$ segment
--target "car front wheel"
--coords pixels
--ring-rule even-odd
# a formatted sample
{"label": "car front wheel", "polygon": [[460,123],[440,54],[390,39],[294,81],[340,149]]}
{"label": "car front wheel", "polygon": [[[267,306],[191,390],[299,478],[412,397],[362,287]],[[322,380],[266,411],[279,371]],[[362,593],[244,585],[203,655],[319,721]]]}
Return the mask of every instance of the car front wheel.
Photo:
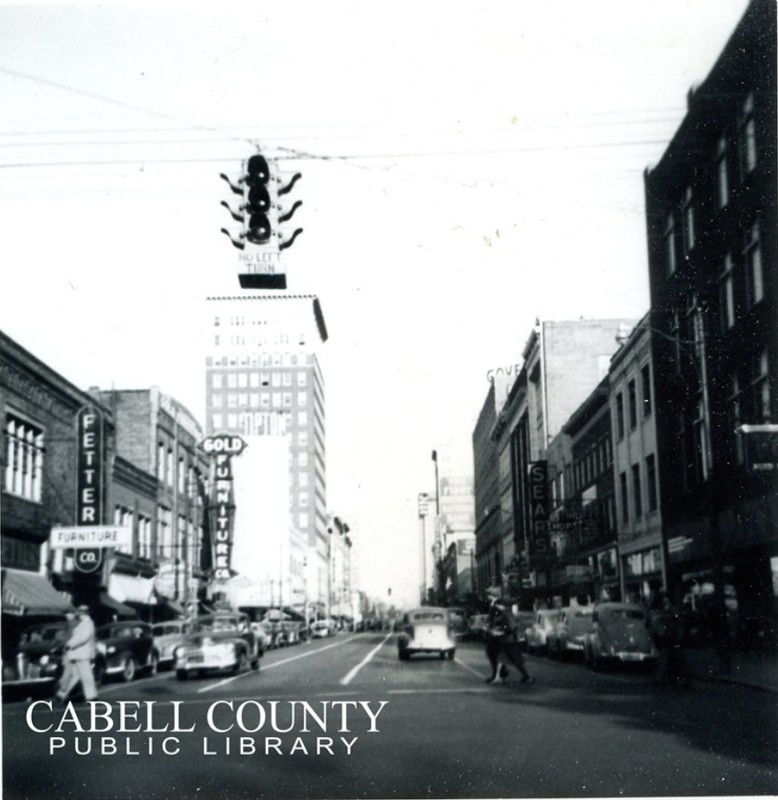
{"label": "car front wheel", "polygon": [[233,672],[237,674],[243,671],[245,671],[248,666],[248,662],[247,655],[245,651],[241,651],[239,655],[233,668]]}
{"label": "car front wheel", "polygon": [[136,670],[137,665],[134,658],[129,654],[125,659],[123,666],[122,673],[121,673],[123,681],[130,682],[135,678]]}

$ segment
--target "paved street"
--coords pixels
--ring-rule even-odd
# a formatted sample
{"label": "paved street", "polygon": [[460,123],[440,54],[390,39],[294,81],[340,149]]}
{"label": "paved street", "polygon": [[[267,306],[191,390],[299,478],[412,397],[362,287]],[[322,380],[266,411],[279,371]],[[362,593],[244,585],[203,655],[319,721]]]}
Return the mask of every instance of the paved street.
{"label": "paved street", "polygon": [[[515,677],[504,685],[485,685],[486,663],[481,644],[461,643],[454,661],[422,656],[400,663],[393,634],[343,634],[266,654],[259,672],[203,677],[179,683],[169,671],[128,684],[112,683],[103,688],[101,699],[112,703],[111,731],[91,734],[75,732],[73,723],[60,723],[62,711],[34,705],[30,722],[45,733],[32,732],[25,721],[26,703],[4,705],[3,797],[8,798],[88,798],[471,797],[759,794],[778,793],[778,735],[774,696],[747,688],[700,682],[691,692],[655,689],[646,674],[612,671],[593,673],[576,664],[529,657],[528,664],[538,683],[521,687]],[[142,703],[126,706],[123,733],[118,711],[120,700]],[[76,707],[84,728],[90,727],[88,706]]]}

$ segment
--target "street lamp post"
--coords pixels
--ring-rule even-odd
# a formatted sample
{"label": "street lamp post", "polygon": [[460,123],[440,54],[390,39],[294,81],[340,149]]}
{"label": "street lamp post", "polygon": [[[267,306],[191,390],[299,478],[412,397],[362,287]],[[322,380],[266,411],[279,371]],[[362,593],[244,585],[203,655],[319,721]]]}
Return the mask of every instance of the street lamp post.
{"label": "street lamp post", "polygon": [[442,591],[443,575],[441,529],[440,506],[440,491],[438,461],[438,456],[437,451],[433,448],[431,456],[435,466],[435,507],[436,511],[435,516],[435,568],[436,584],[434,588],[434,592],[438,603],[442,602]]}

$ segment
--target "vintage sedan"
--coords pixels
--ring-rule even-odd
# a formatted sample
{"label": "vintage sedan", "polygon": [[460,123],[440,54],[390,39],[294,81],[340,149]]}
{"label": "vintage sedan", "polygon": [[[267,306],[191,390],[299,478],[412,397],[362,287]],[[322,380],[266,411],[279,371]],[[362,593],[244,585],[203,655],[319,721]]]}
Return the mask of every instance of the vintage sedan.
{"label": "vintage sedan", "polygon": [[592,617],[592,630],[584,635],[584,662],[595,671],[608,662],[633,663],[652,663],[658,655],[647,625],[647,611],[638,604],[608,602],[596,605]]}
{"label": "vintage sedan", "polygon": [[8,665],[3,681],[4,685],[15,683],[29,684],[53,682],[61,675],[64,644],[69,634],[69,624],[65,620],[33,625],[23,631],[17,648],[14,654],[13,663]]}
{"label": "vintage sedan", "polygon": [[250,667],[255,670],[259,669],[260,659],[264,652],[260,640],[250,626],[248,617],[245,613],[229,612],[220,612],[201,616],[192,622],[191,629],[183,644],[177,647],[175,653],[175,668],[177,680],[185,680],[192,675],[210,671],[228,670],[236,674]]}
{"label": "vintage sedan", "polygon": [[97,644],[97,652],[95,660],[95,673],[97,682],[101,683],[106,677],[116,676],[127,683],[133,680],[142,669],[150,674],[156,674],[159,660],[159,654],[154,642],[151,625],[137,620],[126,621],[110,623],[97,628],[96,634]]}
{"label": "vintage sedan", "polygon": [[178,619],[157,623],[152,626],[152,633],[158,654],[158,668],[171,668],[175,659],[175,649],[184,642],[189,631],[190,623],[186,620]]}
{"label": "vintage sedan", "polygon": [[437,654],[442,658],[454,659],[456,647],[456,639],[449,616],[448,609],[437,607],[423,607],[407,612],[403,617],[402,631],[398,637],[398,656],[400,660],[408,660],[412,654],[427,653]]}
{"label": "vintage sedan", "polygon": [[549,654],[553,657],[562,658],[571,653],[583,655],[585,635],[592,629],[593,606],[580,606],[576,605],[562,608],[559,619],[553,630],[547,635],[547,645]]}
{"label": "vintage sedan", "polygon": [[526,641],[528,650],[532,652],[545,652],[547,648],[548,638],[553,631],[560,618],[560,609],[539,609],[535,614],[533,623],[525,629]]}

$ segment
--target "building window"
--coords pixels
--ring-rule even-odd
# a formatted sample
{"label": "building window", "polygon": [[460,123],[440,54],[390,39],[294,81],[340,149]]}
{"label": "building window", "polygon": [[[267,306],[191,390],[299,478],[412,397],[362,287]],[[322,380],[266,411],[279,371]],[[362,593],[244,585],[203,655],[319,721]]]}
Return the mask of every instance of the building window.
{"label": "building window", "polygon": [[144,515],[138,514],[138,556],[142,558],[151,559],[151,519]]}
{"label": "building window", "polygon": [[212,406],[215,408],[222,408],[223,404],[224,396],[220,394],[214,394],[212,398]]}
{"label": "building window", "polygon": [[658,492],[656,468],[656,460],[654,454],[649,454],[646,458],[647,489],[648,511],[653,512],[657,510],[658,506]]}
{"label": "building window", "polygon": [[628,386],[628,396],[629,418],[630,429],[634,429],[637,424],[637,403],[636,384],[634,379],[629,381]]}
{"label": "building window", "polygon": [[730,410],[731,426],[732,435],[734,438],[736,463],[740,465],[744,464],[744,450],[742,437],[734,431],[742,424],[742,411],[740,381],[736,373],[731,380],[731,388],[730,395],[728,399]]}
{"label": "building window", "polygon": [[763,271],[760,240],[759,223],[754,223],[751,227],[745,247],[744,258],[746,266],[747,288],[747,296],[749,308],[762,300],[764,296]]}
{"label": "building window", "polygon": [[633,497],[635,518],[638,519],[642,516],[642,494],[641,489],[640,464],[634,464],[632,468]]}
{"label": "building window", "polygon": [[248,404],[248,394],[244,392],[238,393],[238,408],[245,408]]}
{"label": "building window", "polygon": [[735,322],[734,283],[733,261],[730,253],[726,253],[721,273],[719,278],[720,290],[720,297],[721,319],[722,330],[727,330],[733,326]]}
{"label": "building window", "polygon": [[291,407],[292,400],[292,396],[290,392],[283,392],[282,397],[283,407]]}
{"label": "building window", "polygon": [[727,144],[725,137],[720,137],[717,147],[716,165],[717,181],[717,200],[719,210],[725,208],[728,203],[729,196],[728,179]]}
{"label": "building window", "polygon": [[222,373],[212,373],[211,380],[212,388],[217,389],[222,388]]}
{"label": "building window", "polygon": [[228,429],[233,430],[238,427],[238,415],[235,413],[228,413],[227,418],[227,425]]}
{"label": "building window", "polygon": [[228,393],[227,398],[227,404],[228,408],[236,408],[238,404],[238,399],[237,394],[233,393]]}
{"label": "building window", "polygon": [[43,429],[9,412],[6,416],[6,459],[5,488],[7,492],[34,502],[40,502],[42,493],[43,447]]}
{"label": "building window", "polygon": [[260,398],[260,406],[263,408],[270,408],[270,394],[265,392],[266,393],[261,393]]}
{"label": "building window", "polygon": [[244,372],[240,372],[238,375],[238,388],[247,388],[248,384],[248,375]]}
{"label": "building window", "polygon": [[757,163],[756,136],[754,116],[754,107],[753,94],[749,94],[744,101],[741,111],[740,124],[739,128],[740,136],[740,152],[742,176],[744,180],[755,168]]}
{"label": "building window", "polygon": [[307,373],[304,371],[297,371],[297,385],[301,387],[307,385]]}
{"label": "building window", "polygon": [[260,400],[259,399],[259,393],[252,392],[249,397],[249,403],[250,407],[254,408],[258,408]]}
{"label": "building window", "polygon": [[297,392],[297,402],[298,406],[307,406],[307,392]]}
{"label": "building window", "polygon": [[684,199],[682,216],[683,222],[683,238],[684,254],[688,256],[694,246],[695,242],[694,211],[692,187],[687,187]]}
{"label": "building window", "polygon": [[220,412],[216,414],[213,414],[212,421],[212,425],[214,430],[218,431],[223,425],[223,416]]}
{"label": "building window", "polygon": [[664,234],[665,248],[665,269],[667,278],[676,272],[676,253],[675,230],[674,214],[670,213],[667,218]]}
{"label": "building window", "polygon": [[228,388],[237,388],[237,373],[229,373],[227,376],[227,384]]}
{"label": "building window", "polygon": [[620,472],[620,485],[622,509],[622,522],[626,525],[629,521],[628,488],[627,481],[627,476],[626,472]]}
{"label": "building window", "polygon": [[178,460],[178,471],[177,475],[178,491],[182,495],[186,493],[186,466],[184,457],[180,457]]}
{"label": "building window", "polygon": [[646,364],[641,369],[641,386],[642,394],[643,416],[645,418],[651,415],[652,411],[651,386],[650,364]]}
{"label": "building window", "polygon": [[249,374],[250,386],[252,388],[259,388],[259,372],[253,372]]}
{"label": "building window", "polygon": [[623,440],[625,431],[624,420],[624,406],[623,395],[620,391],[616,396],[616,419],[617,435],[619,440]]}
{"label": "building window", "polygon": [[694,457],[692,466],[694,471],[693,476],[697,483],[707,480],[709,465],[709,457],[707,436],[705,420],[705,411],[701,400],[695,404],[693,424]]}
{"label": "building window", "polygon": [[769,362],[767,350],[765,348],[756,360],[752,372],[751,393],[753,408],[753,417],[756,423],[761,423],[770,420],[771,416],[770,389],[770,385],[768,377],[768,366]]}
{"label": "building window", "polygon": [[173,449],[168,448],[165,455],[165,483],[172,488],[174,487],[173,466]]}

